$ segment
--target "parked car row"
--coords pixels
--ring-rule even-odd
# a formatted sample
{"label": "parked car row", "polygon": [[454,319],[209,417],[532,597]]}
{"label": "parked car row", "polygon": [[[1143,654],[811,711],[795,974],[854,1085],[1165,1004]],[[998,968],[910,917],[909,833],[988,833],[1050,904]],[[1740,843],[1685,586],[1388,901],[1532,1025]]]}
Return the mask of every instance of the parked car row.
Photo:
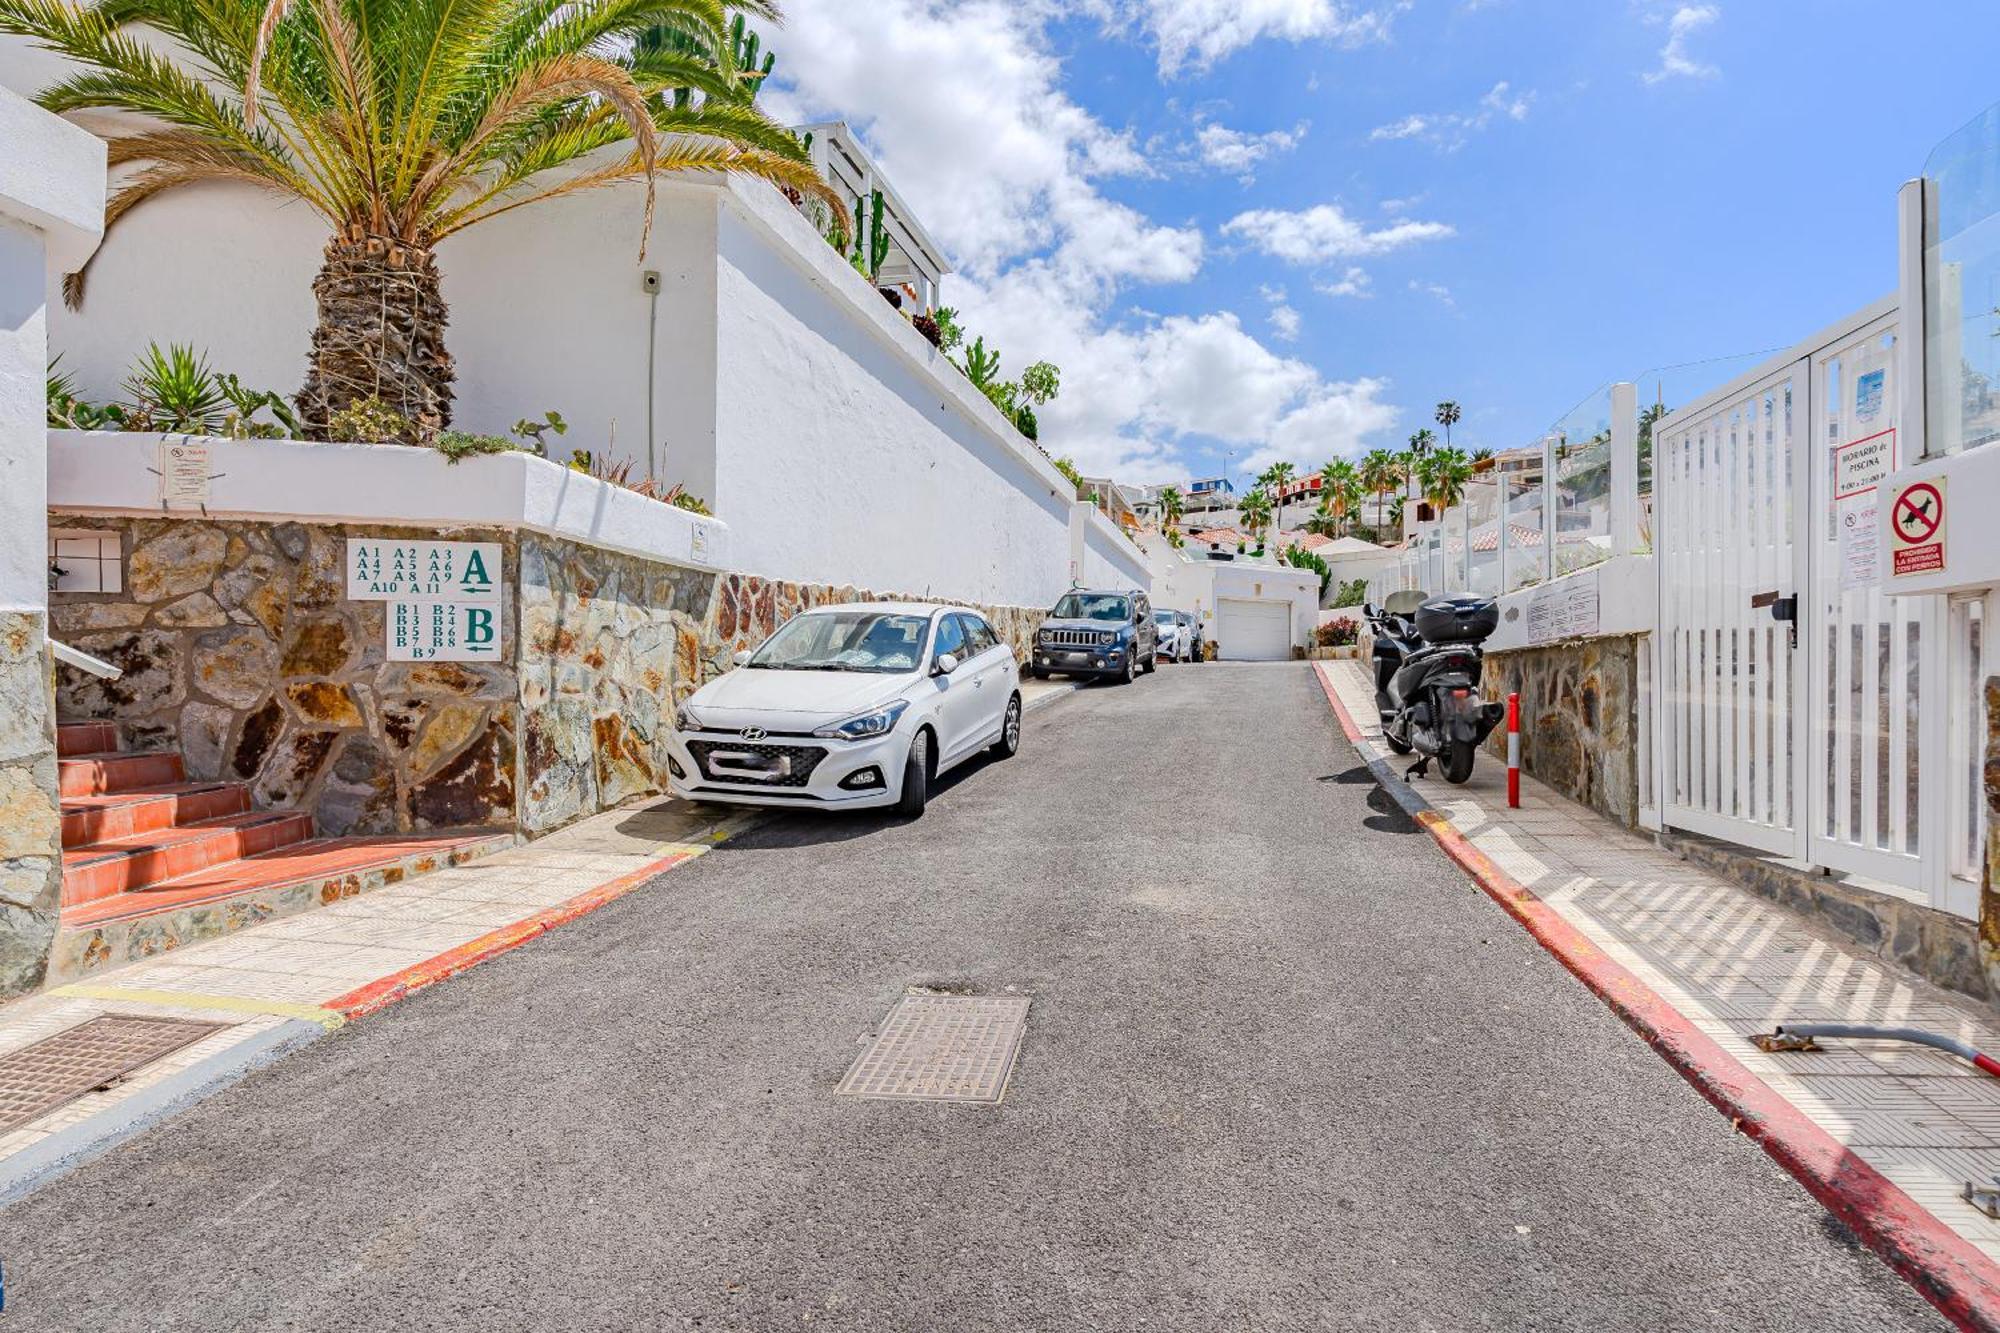
{"label": "parked car row", "polygon": [[[1024,713],[1015,654],[980,612],[961,607],[924,603],[853,603],[808,610],[789,619],[756,649],[737,654],[735,669],[699,688],[676,711],[668,746],[669,789],[675,797],[725,803],[819,809],[892,807],[906,816],[922,815],[937,775],[983,752],[1004,759],[1019,751]],[[1200,660],[1199,628],[1186,612],[1153,609],[1144,592],[1075,590],[1064,595],[1036,634],[1032,674],[1108,677],[1128,682],[1160,660]]]}
{"label": "parked car row", "polygon": [[1187,612],[1153,608],[1145,592],[1074,589],[1063,596],[1038,630],[1030,668],[1037,680],[1060,674],[1074,678],[1108,678],[1128,682],[1156,668],[1159,661],[1200,661],[1199,627]]}

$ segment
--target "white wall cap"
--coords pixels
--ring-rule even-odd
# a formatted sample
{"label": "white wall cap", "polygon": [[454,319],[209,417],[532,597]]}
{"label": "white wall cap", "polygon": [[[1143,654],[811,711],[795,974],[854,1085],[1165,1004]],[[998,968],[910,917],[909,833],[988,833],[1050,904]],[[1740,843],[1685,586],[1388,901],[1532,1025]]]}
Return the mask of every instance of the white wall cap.
{"label": "white wall cap", "polygon": [[93,254],[102,235],[106,187],[106,145],[101,139],[0,87],[0,214],[42,233],[49,268],[62,273],[77,271]]}
{"label": "white wall cap", "polygon": [[[529,530],[677,565],[716,570],[729,568],[730,529],[718,518],[700,516],[526,453],[474,456],[454,465],[433,449],[386,445],[211,439],[211,517],[391,524],[425,527],[502,526]],[[159,515],[158,452],[162,434],[49,431],[49,507],[72,512]]]}

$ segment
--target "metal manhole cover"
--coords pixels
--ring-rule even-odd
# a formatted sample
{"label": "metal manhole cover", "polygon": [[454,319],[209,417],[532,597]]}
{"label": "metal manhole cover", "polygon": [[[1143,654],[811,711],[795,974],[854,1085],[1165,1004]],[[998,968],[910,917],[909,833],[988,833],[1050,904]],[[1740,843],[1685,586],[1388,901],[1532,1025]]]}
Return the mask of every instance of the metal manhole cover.
{"label": "metal manhole cover", "polygon": [[220,1023],[126,1015],[107,1015],[89,1020],[0,1057],[0,1133],[6,1133],[92,1091],[113,1082],[228,1025]]}
{"label": "metal manhole cover", "polygon": [[835,1093],[871,1098],[996,1103],[1002,1100],[1024,1031],[1030,1000],[1025,997],[904,995],[873,1040],[843,1078]]}

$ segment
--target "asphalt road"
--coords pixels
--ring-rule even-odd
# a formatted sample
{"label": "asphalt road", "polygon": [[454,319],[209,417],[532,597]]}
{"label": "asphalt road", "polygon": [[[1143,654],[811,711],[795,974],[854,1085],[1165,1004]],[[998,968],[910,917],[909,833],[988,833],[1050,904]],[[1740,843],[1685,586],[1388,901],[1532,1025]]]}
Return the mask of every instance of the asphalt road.
{"label": "asphalt road", "polygon": [[[222,1329],[1271,1330],[1305,1329],[1872,1330],[1942,1326],[1925,1305],[1461,876],[1370,784],[1304,666],[1207,664],[1082,692],[1030,718],[1021,757],[964,771],[918,823],[786,816],[574,925],[305,1049],[0,1214],[8,1330]],[[905,987],[937,983],[1032,992],[1028,1036],[1005,1104],[979,1108],[835,1099],[833,1086]]]}

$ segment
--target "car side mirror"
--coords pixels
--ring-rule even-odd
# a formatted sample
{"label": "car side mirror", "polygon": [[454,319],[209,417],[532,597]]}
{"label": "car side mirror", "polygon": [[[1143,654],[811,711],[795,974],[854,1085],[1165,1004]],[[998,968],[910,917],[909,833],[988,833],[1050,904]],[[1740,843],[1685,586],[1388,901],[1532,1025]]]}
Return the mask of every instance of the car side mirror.
{"label": "car side mirror", "polygon": [[956,671],[960,663],[958,656],[950,651],[939,654],[936,660],[935,669],[937,674],[948,675]]}
{"label": "car side mirror", "polygon": [[740,667],[748,663],[751,657],[750,650],[740,650],[733,655],[733,664]]}

